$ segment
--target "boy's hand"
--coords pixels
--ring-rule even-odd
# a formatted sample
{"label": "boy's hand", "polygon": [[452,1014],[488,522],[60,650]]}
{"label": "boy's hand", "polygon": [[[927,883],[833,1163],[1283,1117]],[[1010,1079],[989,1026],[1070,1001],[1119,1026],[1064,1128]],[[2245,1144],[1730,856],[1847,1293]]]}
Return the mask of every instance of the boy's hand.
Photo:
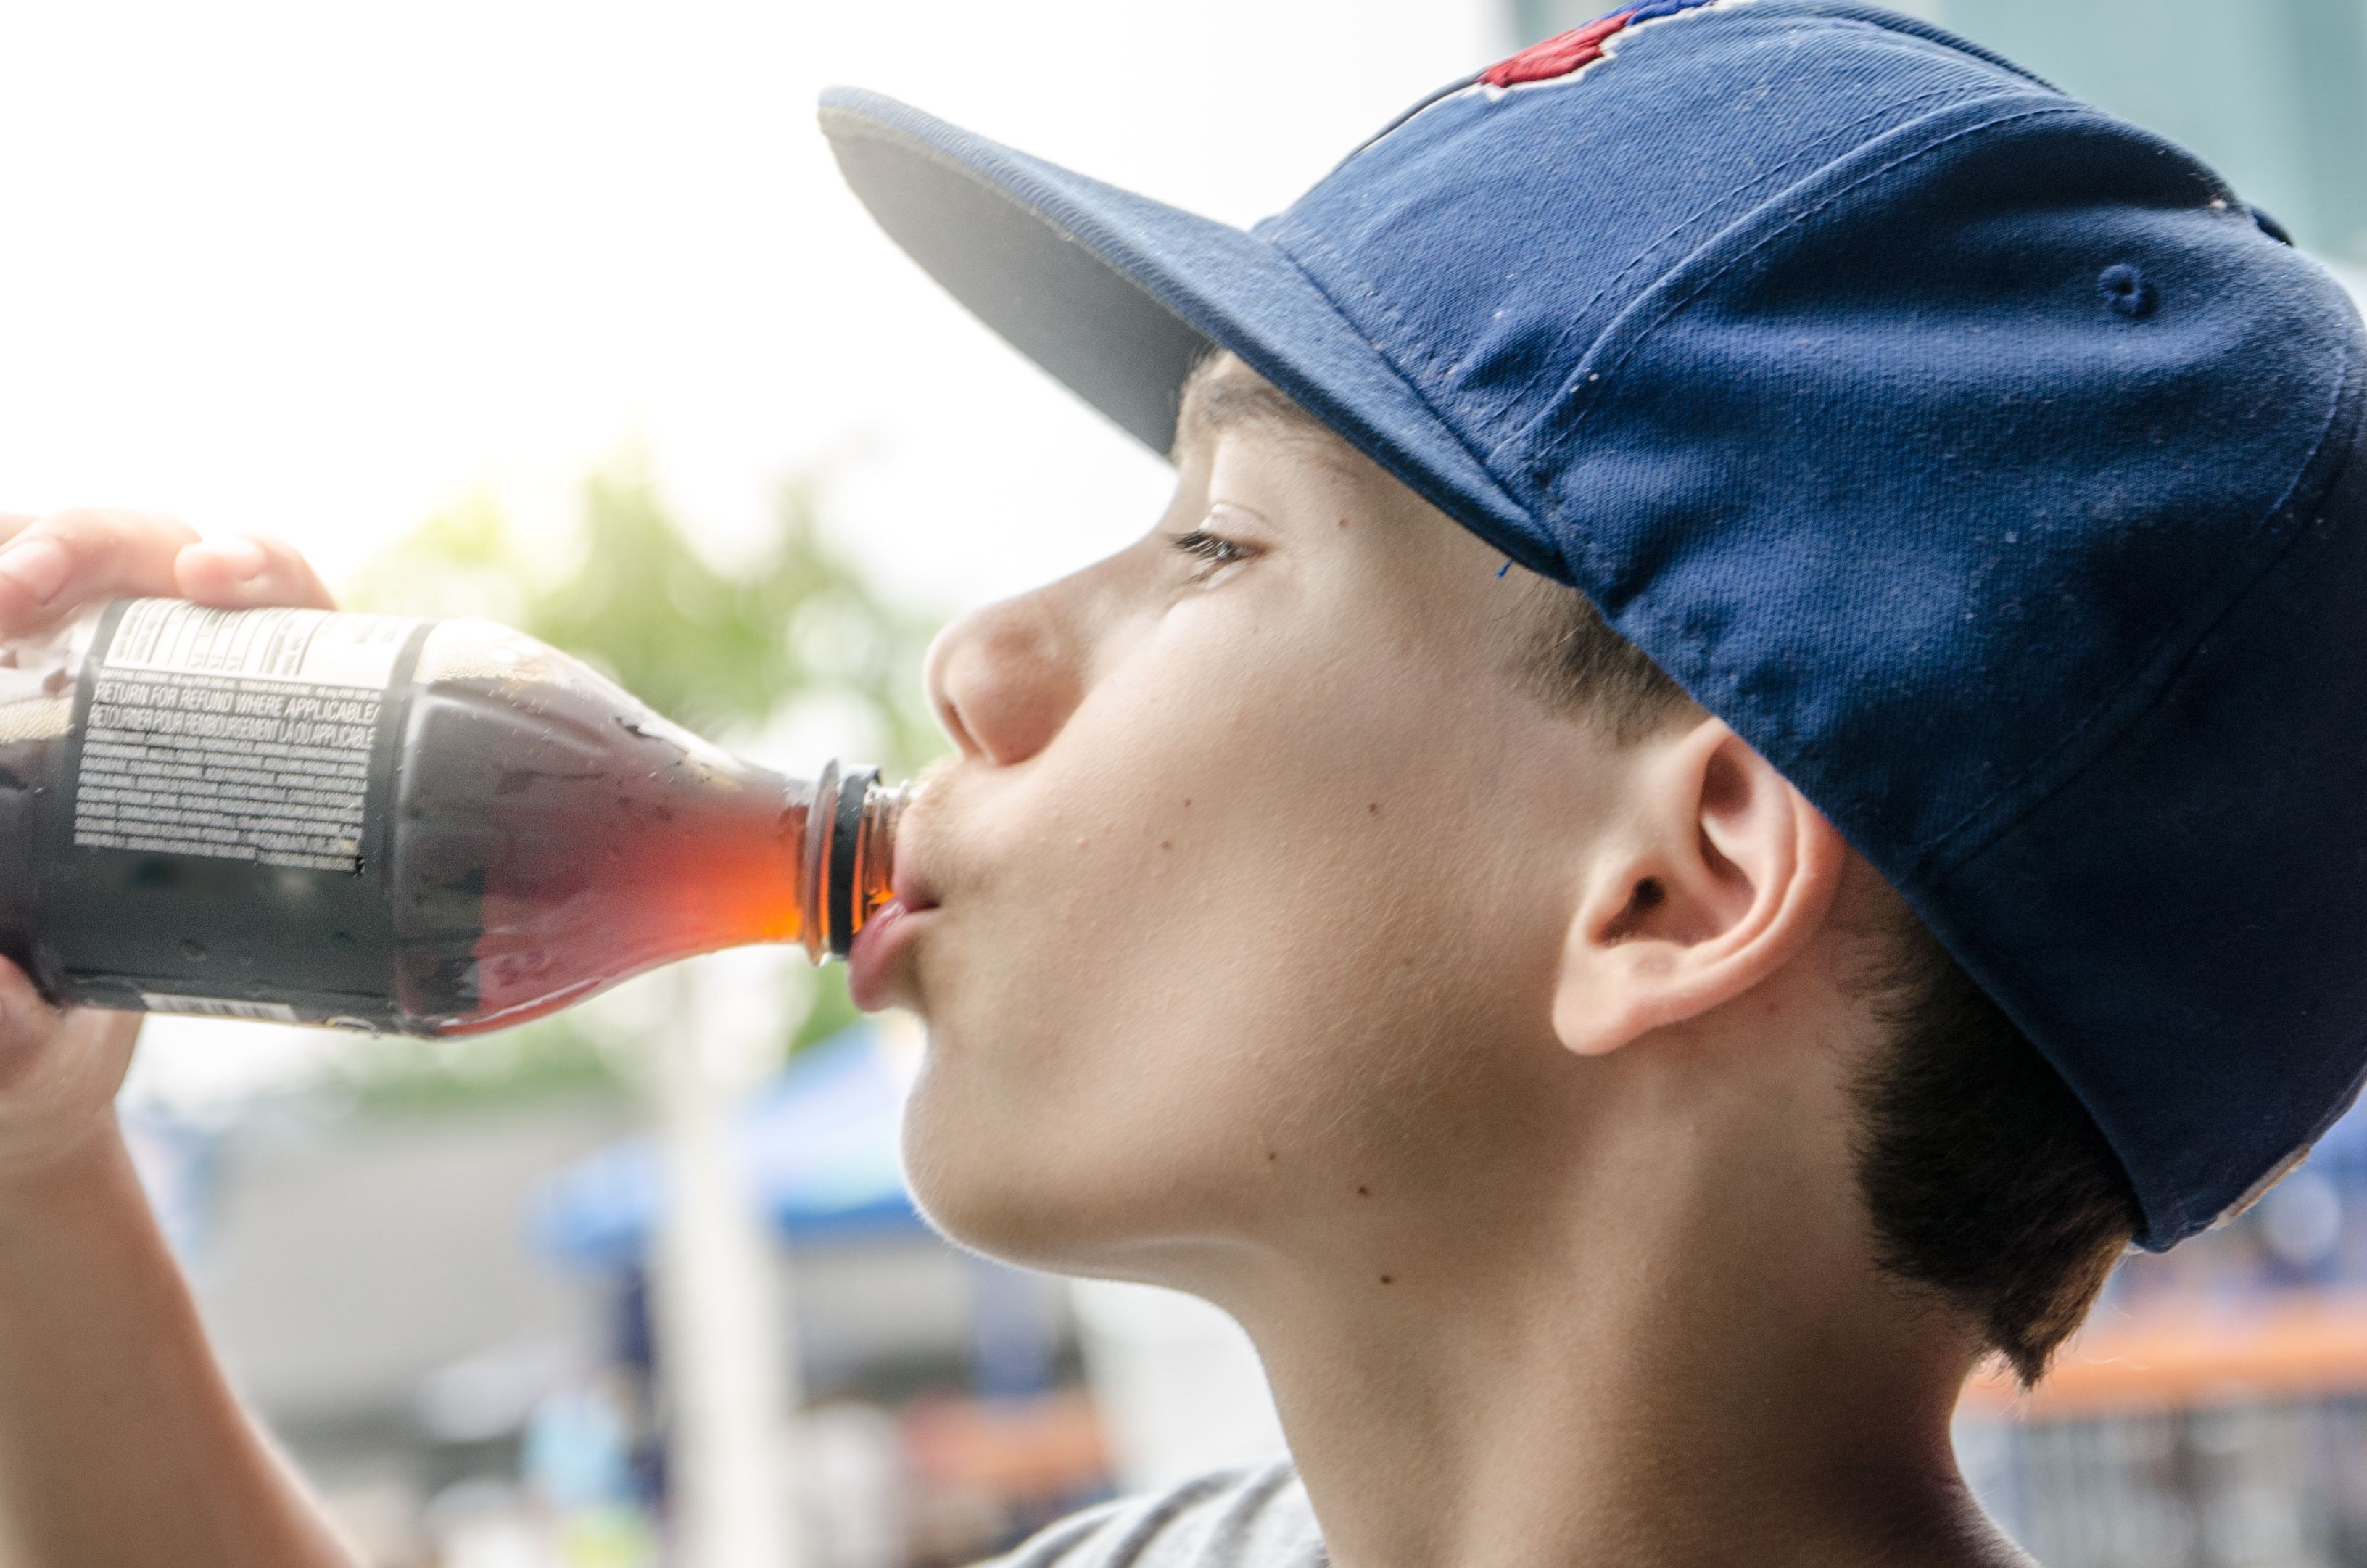
{"label": "boy's hand", "polygon": [[[94,599],[120,596],[172,596],[225,608],[274,605],[334,608],[334,600],[308,562],[286,542],[260,534],[204,543],[187,524],[158,513],[81,508],[40,517],[0,513],[0,640],[30,631]],[[0,1190],[47,1171],[111,1132],[110,1108],[130,1060],[140,1016],[85,1009],[60,1011],[49,1006],[20,970],[0,958]]]}
{"label": "boy's hand", "polygon": [[[0,959],[0,1558],[9,1562],[175,1563],[177,1568],[357,1568],[303,1486],[242,1409],[214,1359],[194,1305],[144,1198],[112,1110],[140,1024],[138,1014],[51,1008],[20,970]],[[0,642],[29,632],[95,599],[116,596],[176,596],[222,608],[276,605],[332,608],[331,597],[307,562],[283,541],[258,537],[203,544],[185,523],[152,513],[83,509],[38,518],[0,514]]]}

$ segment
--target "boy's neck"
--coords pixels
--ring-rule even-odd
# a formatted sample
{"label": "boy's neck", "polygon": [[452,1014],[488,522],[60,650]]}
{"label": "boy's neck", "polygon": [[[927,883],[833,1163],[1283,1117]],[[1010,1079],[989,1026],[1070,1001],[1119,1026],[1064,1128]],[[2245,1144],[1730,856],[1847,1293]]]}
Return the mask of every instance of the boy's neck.
{"label": "boy's neck", "polygon": [[[1532,1084],[1522,1123],[1565,1131],[1475,1140],[1467,1159],[1429,1168],[1401,1192],[1372,1187],[1327,1229],[1257,1255],[1263,1262],[1200,1287],[1236,1312],[1257,1341],[1333,1558],[1343,1568],[1563,1562],[1594,1564],[2027,1564],[1968,1497],[1952,1458],[1949,1418],[1975,1346],[1961,1320],[1873,1268],[1846,1155],[1843,1052],[1756,1024],[1749,1041],[1697,1035],[1600,1063],[1553,1062]],[[1842,1021],[1794,1008],[1785,1021],[1820,1033]]]}

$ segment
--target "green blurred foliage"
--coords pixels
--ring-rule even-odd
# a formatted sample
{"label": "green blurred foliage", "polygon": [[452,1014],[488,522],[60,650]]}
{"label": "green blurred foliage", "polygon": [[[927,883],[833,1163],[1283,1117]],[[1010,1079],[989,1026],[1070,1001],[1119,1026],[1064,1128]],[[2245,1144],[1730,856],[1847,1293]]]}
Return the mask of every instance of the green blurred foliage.
{"label": "green blurred foliage", "polygon": [[[878,763],[889,778],[906,777],[943,748],[920,689],[921,658],[936,621],[889,601],[855,566],[828,548],[810,484],[794,482],[781,491],[769,530],[742,562],[720,567],[697,551],[635,460],[617,460],[587,480],[576,537],[557,549],[532,547],[492,498],[477,496],[427,520],[368,564],[344,600],[349,608],[440,618],[472,615],[503,621],[585,660],[662,712],[726,745],[747,743],[801,702],[821,700],[868,722],[878,750],[857,760]],[[571,1093],[620,1094],[626,1086],[616,1062],[576,1013],[565,1013],[503,1033],[448,1041],[382,1037],[335,1053],[322,1088],[364,1113],[436,1113]],[[818,975],[810,1010],[785,1049],[793,1051],[842,1028],[859,1017],[845,991],[843,965]]]}
{"label": "green blurred foliage", "polygon": [[796,702],[822,696],[853,704],[876,722],[879,750],[868,758],[894,776],[907,774],[943,749],[919,686],[920,661],[937,620],[891,603],[855,567],[827,547],[810,484],[792,482],[779,493],[770,530],[746,561],[720,569],[696,549],[635,461],[621,459],[587,481],[577,536],[560,550],[530,551],[494,501],[481,496],[432,518],[368,564],[345,601],[350,608],[436,617],[480,615],[509,624],[589,662],[663,713],[728,745],[761,730]]}
{"label": "green blurred foliage", "polygon": [[387,1034],[345,1041],[309,1087],[333,1105],[370,1116],[442,1115],[569,1096],[622,1097],[629,1087],[617,1062],[572,1015],[562,1015],[495,1034],[439,1040]]}

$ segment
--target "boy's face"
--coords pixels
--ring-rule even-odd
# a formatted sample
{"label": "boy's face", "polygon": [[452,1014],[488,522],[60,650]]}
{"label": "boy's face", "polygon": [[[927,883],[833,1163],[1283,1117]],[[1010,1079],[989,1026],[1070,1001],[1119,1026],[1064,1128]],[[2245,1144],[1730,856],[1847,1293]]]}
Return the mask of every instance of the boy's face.
{"label": "boy's face", "polygon": [[1184,413],[1175,501],[1144,540],[1084,572],[966,618],[944,633],[930,660],[931,691],[959,749],[908,817],[898,883],[913,913],[855,965],[859,995],[912,1006],[928,1019],[930,1050],[907,1117],[906,1158],[917,1196],[952,1235],[1034,1264],[1203,1283],[1211,1251],[1287,1240],[1336,1245],[1341,1215],[1468,1196],[1490,1167],[1536,1158],[1521,1148],[1574,1062],[1551,1028],[1552,982],[1593,831],[1623,807],[1626,753],[1521,688],[1540,632],[1535,581],[1328,433],[1273,414],[1274,393],[1237,365],[1201,379]]}

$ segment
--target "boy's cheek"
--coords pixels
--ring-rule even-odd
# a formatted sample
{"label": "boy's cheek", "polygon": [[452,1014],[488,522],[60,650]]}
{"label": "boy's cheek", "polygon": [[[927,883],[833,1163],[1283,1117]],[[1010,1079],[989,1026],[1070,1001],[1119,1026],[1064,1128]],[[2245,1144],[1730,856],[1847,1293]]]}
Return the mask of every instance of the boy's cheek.
{"label": "boy's cheek", "polygon": [[1435,1068],[1397,1058],[1435,1052],[1408,1020],[1446,1020],[1449,971],[1467,956],[1440,949],[1434,906],[1357,885],[1357,868],[1336,855],[1319,877],[1303,864],[1227,852],[1200,872],[1158,884],[1146,898],[1050,907],[1032,925],[1002,916],[1035,900],[985,901],[947,923],[922,961],[930,1011],[930,1050],[908,1114],[906,1161],[923,1206],[959,1241],[1042,1267],[1088,1267],[1099,1247],[1220,1223],[1252,1231],[1271,1221],[1276,1176],[1266,1156],[1289,1150],[1288,1175],[1356,1162],[1364,1146],[1402,1142],[1401,1111],[1374,1101],[1378,1086],[1427,1077]]}
{"label": "boy's cheek", "polygon": [[1469,932],[1490,891],[1469,837],[1501,835],[1496,809],[1474,810],[1472,757],[1488,753],[1489,717],[1455,674],[1419,663],[1203,658],[1170,660],[1184,684],[1121,678],[1089,699],[1048,752],[1016,769],[976,769],[953,778],[931,839],[947,849],[942,906],[914,962],[931,1027],[931,1051],[909,1114],[906,1161],[923,1207],[961,1241],[1028,1262],[1082,1267],[1080,1249],[1192,1223],[1273,1199],[1264,1141],[1292,1139],[1311,1158],[1318,1123],[1342,1146],[1358,1138],[1339,1111],[1403,1074],[1387,1054],[1418,1049],[1405,1020],[1433,1015],[1473,955],[1444,950],[1442,933]]}

